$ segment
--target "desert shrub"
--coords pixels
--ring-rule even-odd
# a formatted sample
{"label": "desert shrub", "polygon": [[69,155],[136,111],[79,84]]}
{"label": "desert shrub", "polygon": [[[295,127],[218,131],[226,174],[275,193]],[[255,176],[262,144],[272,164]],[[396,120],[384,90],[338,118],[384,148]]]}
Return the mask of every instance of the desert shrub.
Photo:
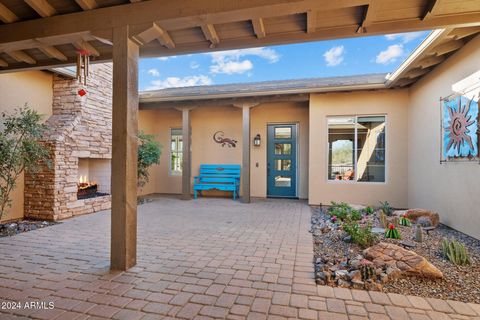
{"label": "desert shrub", "polygon": [[146,134],[140,131],[138,135],[139,142],[138,145],[138,154],[137,175],[138,179],[137,184],[140,187],[144,186],[149,180],[149,175],[148,168],[154,164],[159,164],[160,160],[161,150],[161,145],[156,141],[154,136]]}
{"label": "desert shrub", "polygon": [[49,152],[47,147],[39,141],[42,137],[47,127],[42,123],[42,116],[26,104],[24,108],[16,109],[13,114],[2,113],[0,116],[0,220],[5,213],[7,209],[12,203],[11,194],[14,189],[21,174],[25,171],[31,174],[38,172],[44,164],[50,166]]}
{"label": "desert shrub", "polygon": [[465,246],[457,241],[453,239],[449,240],[444,238],[442,242],[442,251],[444,256],[451,262],[457,265],[467,265],[471,264],[468,252]]}
{"label": "desert shrub", "polygon": [[388,201],[383,201],[385,202],[380,202],[381,206],[381,210],[385,215],[390,216],[393,214],[393,209],[389,203]]}
{"label": "desert shrub", "polygon": [[352,242],[358,244],[362,248],[366,248],[374,244],[378,240],[378,236],[371,231],[372,227],[370,224],[362,227],[354,221],[348,219],[343,225],[343,229],[351,238]]}
{"label": "desert shrub", "polygon": [[374,213],[374,211],[375,211],[373,207],[369,206],[367,207],[363,210],[366,215],[370,215]]}
{"label": "desert shrub", "polygon": [[362,219],[362,215],[360,211],[355,210],[345,202],[338,203],[334,202],[331,202],[331,205],[327,213],[331,216],[336,216],[339,220],[343,221],[348,219],[353,220],[360,220]]}

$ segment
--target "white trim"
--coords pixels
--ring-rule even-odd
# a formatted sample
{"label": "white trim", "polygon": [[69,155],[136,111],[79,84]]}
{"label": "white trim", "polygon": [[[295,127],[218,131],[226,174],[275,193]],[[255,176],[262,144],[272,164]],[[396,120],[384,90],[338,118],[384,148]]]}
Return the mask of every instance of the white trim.
{"label": "white trim", "polygon": [[[176,127],[170,127],[169,130],[169,141],[168,139],[169,145],[168,143],[169,156],[168,160],[169,164],[168,176],[177,177],[182,177],[182,172],[174,171],[172,169],[172,151],[171,147],[172,133],[173,130],[182,130],[182,128]],[[182,158],[183,156],[183,149],[182,152]],[[182,143],[183,145],[183,140]]]}

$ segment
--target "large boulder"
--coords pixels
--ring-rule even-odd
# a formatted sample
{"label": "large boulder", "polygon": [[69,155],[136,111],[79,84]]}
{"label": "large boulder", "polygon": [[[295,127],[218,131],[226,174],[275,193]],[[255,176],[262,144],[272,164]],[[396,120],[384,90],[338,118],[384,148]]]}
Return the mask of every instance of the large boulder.
{"label": "large boulder", "polygon": [[376,267],[381,267],[385,266],[395,267],[401,270],[402,274],[413,276],[418,276],[428,278],[443,278],[442,272],[424,258],[412,251],[410,251],[396,245],[390,243],[380,242],[380,243],[364,250],[363,254],[368,259],[372,261]]}
{"label": "large boulder", "polygon": [[439,222],[439,217],[438,213],[435,213],[431,211],[423,209],[408,209],[403,215],[414,223],[421,222],[425,225],[425,221],[430,221],[431,226],[436,227],[438,226]]}

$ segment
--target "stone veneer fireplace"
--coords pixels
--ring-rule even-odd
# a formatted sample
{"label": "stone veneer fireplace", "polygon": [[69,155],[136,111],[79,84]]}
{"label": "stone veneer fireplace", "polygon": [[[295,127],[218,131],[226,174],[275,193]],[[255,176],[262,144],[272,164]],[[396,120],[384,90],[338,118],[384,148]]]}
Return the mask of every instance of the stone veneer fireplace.
{"label": "stone veneer fireplace", "polygon": [[[53,82],[53,114],[46,122],[48,133],[45,139],[45,143],[51,150],[52,164],[50,168],[45,168],[39,173],[25,177],[25,217],[56,220],[107,209],[111,207],[110,187],[111,153],[112,136],[111,132],[112,122],[112,64],[98,64],[92,66],[87,86],[80,85],[77,80],[66,79],[56,75]],[[96,184],[100,195],[83,199],[78,199],[79,185],[80,179]],[[88,93],[82,98],[77,91],[83,87]]]}

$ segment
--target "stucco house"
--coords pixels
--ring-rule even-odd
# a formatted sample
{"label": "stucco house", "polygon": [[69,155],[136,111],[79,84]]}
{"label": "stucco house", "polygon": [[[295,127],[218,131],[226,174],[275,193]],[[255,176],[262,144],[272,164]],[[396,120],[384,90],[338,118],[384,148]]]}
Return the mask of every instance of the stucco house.
{"label": "stucco house", "polygon": [[[252,197],[283,197],[305,199],[312,205],[328,204],[332,201],[377,205],[379,201],[387,201],[397,208],[423,207],[439,212],[443,223],[479,239],[478,219],[480,166],[478,154],[463,161],[443,158],[441,133],[442,99],[462,94],[477,102],[479,91],[480,28],[436,29],[393,73],[339,77],[167,89],[140,93],[139,129],[156,137],[163,147],[160,165],[151,168],[151,180],[138,194],[178,194],[190,199],[193,176],[197,175],[200,164],[242,164],[241,196],[245,199]],[[76,98],[76,81],[60,76],[56,70],[15,73],[0,75],[1,111],[28,103],[47,116],[49,126],[60,116],[63,128],[56,128],[56,133],[69,132],[65,137],[50,137],[56,144],[60,160],[67,168],[65,172],[57,170],[46,175],[66,193],[31,188],[28,177],[19,183],[8,220],[24,216],[58,219],[109,208],[111,143],[111,82],[93,80],[86,98]],[[104,200],[80,200],[76,198],[75,184],[81,175],[97,175],[96,179],[104,179]],[[95,75],[108,80],[111,65],[95,66]],[[205,192],[204,195],[224,195],[218,192]],[[222,143],[226,137],[235,143]],[[43,199],[43,205],[38,208],[39,198]],[[60,177],[69,177],[59,184]]]}

